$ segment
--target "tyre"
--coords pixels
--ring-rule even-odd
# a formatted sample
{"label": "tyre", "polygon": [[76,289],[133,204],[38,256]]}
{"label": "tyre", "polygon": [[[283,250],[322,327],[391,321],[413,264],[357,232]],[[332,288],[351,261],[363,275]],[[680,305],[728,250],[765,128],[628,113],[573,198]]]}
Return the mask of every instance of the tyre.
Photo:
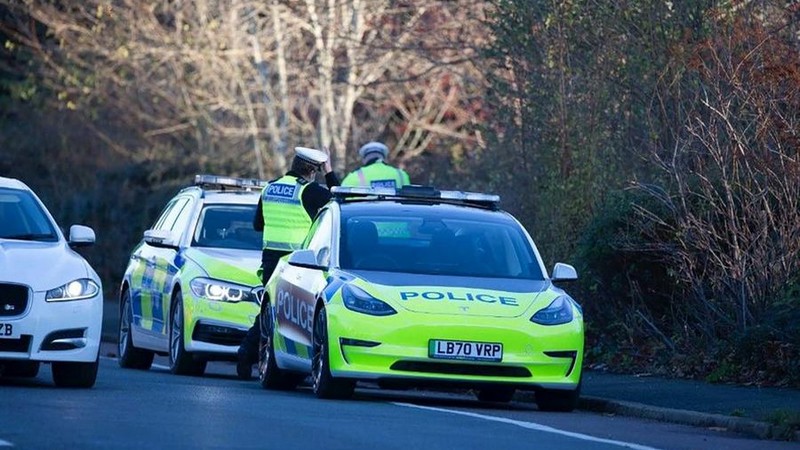
{"label": "tyre", "polygon": [[237,376],[240,380],[244,380],[247,381],[252,379],[252,364],[249,363],[237,362],[236,368]]}
{"label": "tyre", "polygon": [[184,315],[181,294],[177,293],[172,303],[169,328],[169,366],[171,373],[178,375],[202,376],[208,362],[204,360],[196,360],[191,353],[187,352],[184,345]]}
{"label": "tyre", "polygon": [[54,383],[59,387],[80,388],[89,388],[94,386],[98,372],[99,360],[90,363],[72,362],[52,362],[52,374]]}
{"label": "tyre", "polygon": [[0,364],[0,376],[5,377],[33,378],[37,376],[40,368],[40,362],[36,361],[7,361],[4,363]]}
{"label": "tyre", "polygon": [[274,357],[274,330],[272,322],[272,316],[268,304],[267,303],[258,318],[259,322],[259,360],[258,364],[259,382],[263,388],[274,390],[290,390],[295,388],[299,382],[298,377],[283,370],[278,367]]}
{"label": "tyre", "polygon": [[559,412],[570,412],[577,408],[580,395],[580,384],[576,390],[557,390],[543,389],[536,392],[535,397],[538,409],[542,411]]}
{"label": "tyre", "polygon": [[479,390],[477,396],[478,400],[482,402],[488,402],[507,403],[511,401],[516,391],[514,388],[501,386],[497,386],[493,387],[489,387]]}
{"label": "tyre", "polygon": [[122,295],[121,302],[122,303],[118,334],[118,353],[119,357],[118,362],[121,367],[142,370],[147,370],[151,367],[155,353],[145,350],[136,348],[133,343],[131,333],[133,316],[129,290],[125,290]]}
{"label": "tyre", "polygon": [[327,331],[327,323],[326,310],[320,307],[315,316],[313,328],[313,346],[312,369],[313,391],[318,398],[327,399],[345,399],[351,397],[354,391],[356,381],[347,379],[335,378],[331,375],[329,359],[329,347]]}

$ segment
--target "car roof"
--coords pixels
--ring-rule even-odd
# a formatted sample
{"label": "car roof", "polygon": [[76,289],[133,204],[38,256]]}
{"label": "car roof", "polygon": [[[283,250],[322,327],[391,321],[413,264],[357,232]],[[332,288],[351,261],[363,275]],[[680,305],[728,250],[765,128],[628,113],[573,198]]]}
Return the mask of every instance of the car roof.
{"label": "car roof", "polygon": [[19,189],[23,190],[32,191],[29,187],[18,179],[2,177],[0,175],[0,187],[7,188]]}
{"label": "car roof", "polygon": [[510,214],[502,210],[492,210],[463,205],[425,201],[416,201],[412,199],[396,200],[397,199],[387,200],[357,201],[340,204],[342,216],[354,216],[375,214],[400,215],[404,216],[423,215],[431,212],[452,219],[463,219],[502,222],[515,222]]}
{"label": "car roof", "polygon": [[201,198],[204,204],[227,204],[250,205],[256,205],[260,197],[260,192],[252,191],[206,191],[208,190],[202,192]]}

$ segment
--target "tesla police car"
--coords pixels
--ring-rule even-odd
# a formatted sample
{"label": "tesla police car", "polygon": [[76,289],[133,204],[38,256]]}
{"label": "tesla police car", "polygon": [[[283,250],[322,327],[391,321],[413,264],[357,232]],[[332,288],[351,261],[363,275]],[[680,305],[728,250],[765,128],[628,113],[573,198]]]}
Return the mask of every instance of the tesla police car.
{"label": "tesla police car", "polygon": [[509,402],[517,389],[533,390],[540,410],[570,411],[576,407],[580,391],[584,341],[584,327],[580,305],[553,283],[577,279],[573,266],[557,263],[549,277],[533,241],[518,220],[498,208],[499,196],[438,190],[429,187],[409,186],[400,188],[333,188],[334,200],[318,214],[301,249],[283,258],[268,282],[262,303],[259,378],[264,388],[289,389],[310,373],[315,394],[322,398],[343,398],[351,396],[357,380],[372,380],[383,386],[457,386],[475,389],[481,401]]}
{"label": "tesla police car", "polygon": [[[208,175],[197,175],[194,185],[183,189],[169,201],[152,228],[144,232],[143,240],[133,250],[120,287],[119,364],[124,368],[149,369],[155,353],[168,355],[170,371],[176,375],[203,375],[208,360],[234,360],[238,346],[247,330],[254,322],[263,288],[257,273],[261,263],[262,236],[253,229],[253,220],[261,189],[265,183],[261,181]],[[249,366],[246,373],[239,372],[240,377],[250,377]]]}
{"label": "tesla police car", "polygon": [[95,384],[97,373],[103,309],[102,284],[96,272],[73,248],[91,245],[95,242],[95,233],[91,228],[80,225],[71,225],[68,240],[42,202],[27,185],[18,180],[0,177],[0,376],[36,377],[41,362],[50,362],[54,383],[59,386],[88,388]]}

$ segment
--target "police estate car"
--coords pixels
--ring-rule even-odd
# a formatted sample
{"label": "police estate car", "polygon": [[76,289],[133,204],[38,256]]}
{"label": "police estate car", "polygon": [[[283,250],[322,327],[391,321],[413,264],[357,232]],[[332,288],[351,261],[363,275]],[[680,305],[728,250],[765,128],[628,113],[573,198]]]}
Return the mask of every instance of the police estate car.
{"label": "police estate car", "polygon": [[[197,175],[194,186],[185,188],[170,200],[152,228],[144,232],[144,238],[133,251],[120,288],[119,364],[124,368],[149,369],[155,353],[168,354],[170,370],[174,374],[202,375],[209,360],[234,360],[239,344],[258,313],[260,293],[263,289],[257,272],[261,263],[262,235],[253,229],[253,220],[261,189],[265,185],[263,181],[206,175]],[[244,378],[250,373],[239,373]]]}
{"label": "police estate car", "polygon": [[516,389],[533,390],[540,410],[574,410],[579,398],[584,341],[584,330],[581,307],[553,282],[577,279],[575,268],[558,262],[549,277],[533,241],[522,225],[509,214],[498,209],[498,196],[408,186],[400,188],[333,188],[334,200],[319,213],[302,248],[284,257],[267,284],[262,307],[259,379],[264,388],[290,389],[310,373],[316,395],[322,398],[343,398],[352,395],[356,380],[372,380],[384,385],[460,386],[476,389],[480,401],[510,401]]}
{"label": "police estate car", "polygon": [[57,386],[89,388],[95,384],[98,368],[98,355],[102,324],[103,304],[102,284],[96,272],[73,248],[91,245],[95,243],[95,233],[91,228],[80,225],[71,225],[67,240],[44,205],[29,187],[19,180],[0,177],[0,376],[36,377],[41,362],[52,362],[52,377]]}

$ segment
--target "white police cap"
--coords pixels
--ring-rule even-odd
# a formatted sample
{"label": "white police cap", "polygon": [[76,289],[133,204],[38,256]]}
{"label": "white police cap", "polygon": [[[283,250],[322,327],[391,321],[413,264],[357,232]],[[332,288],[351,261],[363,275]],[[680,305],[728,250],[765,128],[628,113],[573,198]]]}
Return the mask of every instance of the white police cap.
{"label": "white police cap", "polygon": [[295,147],[295,152],[298,157],[302,159],[315,165],[319,165],[323,164],[328,161],[328,156],[323,152],[319,150],[310,148],[302,147]]}
{"label": "white police cap", "polygon": [[380,154],[382,158],[386,159],[389,151],[388,147],[384,144],[376,141],[372,141],[362,146],[359,150],[359,155],[362,160],[364,160],[376,154]]}

